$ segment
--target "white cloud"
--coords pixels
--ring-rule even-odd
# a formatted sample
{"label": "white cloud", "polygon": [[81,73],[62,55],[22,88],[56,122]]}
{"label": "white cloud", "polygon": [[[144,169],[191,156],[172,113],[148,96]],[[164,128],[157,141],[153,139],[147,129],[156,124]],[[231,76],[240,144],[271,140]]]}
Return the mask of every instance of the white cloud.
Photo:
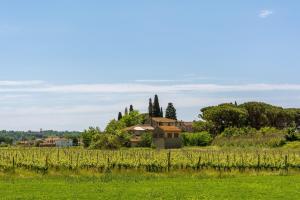
{"label": "white cloud", "polygon": [[115,84],[79,84],[59,85],[55,85],[47,84],[43,82],[37,83],[34,85],[29,85],[29,83],[18,82],[4,83],[2,81],[2,87],[0,87],[0,92],[5,93],[19,93],[17,92],[26,93],[94,93],[98,94],[103,93],[103,94],[120,93],[162,93],[185,92],[192,92],[196,91],[201,92],[238,92],[261,91],[300,91],[300,84],[265,84],[261,83],[255,84],[241,84],[237,85],[233,84],[166,84],[141,84],[137,83]]}
{"label": "white cloud", "polygon": [[32,80],[30,81],[0,81],[0,86],[29,86],[40,85],[44,83],[45,83],[45,82],[37,80]]}
{"label": "white cloud", "polygon": [[274,12],[271,10],[270,10],[264,9],[266,10],[261,10],[259,13],[259,17],[262,18],[266,18],[273,14]]}

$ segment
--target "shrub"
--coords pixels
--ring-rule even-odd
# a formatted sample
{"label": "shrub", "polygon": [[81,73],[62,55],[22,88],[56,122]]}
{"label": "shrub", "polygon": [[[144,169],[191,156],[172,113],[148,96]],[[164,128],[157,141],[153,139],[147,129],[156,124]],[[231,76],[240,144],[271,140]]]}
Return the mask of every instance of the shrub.
{"label": "shrub", "polygon": [[212,139],[211,135],[207,132],[203,131],[205,132],[193,133],[182,133],[181,136],[182,141],[185,147],[186,146],[206,146],[210,144],[212,140]]}
{"label": "shrub", "polygon": [[152,143],[153,140],[152,135],[151,133],[145,133],[143,134],[142,134],[141,138],[141,142],[137,145],[140,147],[151,147]]}
{"label": "shrub", "polygon": [[286,142],[285,135],[285,131],[274,128],[265,127],[257,131],[256,129],[250,128],[229,128],[225,129],[223,133],[215,138],[212,145],[223,146],[247,147],[278,147],[284,145]]}
{"label": "shrub", "polygon": [[106,134],[101,133],[103,134],[97,134],[93,136],[92,141],[90,148],[95,149],[117,149],[121,146],[119,141],[118,136],[114,135]]}

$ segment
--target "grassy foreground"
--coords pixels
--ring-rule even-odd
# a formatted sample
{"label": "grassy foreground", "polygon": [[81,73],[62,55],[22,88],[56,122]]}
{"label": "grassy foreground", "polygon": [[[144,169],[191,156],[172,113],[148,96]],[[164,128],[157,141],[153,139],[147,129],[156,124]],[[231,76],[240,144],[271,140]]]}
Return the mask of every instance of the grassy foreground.
{"label": "grassy foreground", "polygon": [[273,175],[257,176],[247,176],[239,175],[220,178],[211,176],[191,175],[156,175],[150,174],[146,175],[118,174],[108,174],[100,176],[36,176],[32,177],[24,176],[0,176],[0,189],[1,199],[20,199],[24,200],[43,199],[117,199],[209,199],[283,199],[297,199],[300,195],[300,175],[286,176]]}

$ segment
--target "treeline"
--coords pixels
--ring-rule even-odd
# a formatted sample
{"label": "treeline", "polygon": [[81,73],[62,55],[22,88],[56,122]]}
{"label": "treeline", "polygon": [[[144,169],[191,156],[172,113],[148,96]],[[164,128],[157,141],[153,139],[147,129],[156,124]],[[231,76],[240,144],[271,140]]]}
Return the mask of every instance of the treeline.
{"label": "treeline", "polygon": [[15,142],[27,140],[27,141],[37,139],[41,139],[53,136],[63,137],[72,138],[79,138],[82,133],[83,132],[75,131],[62,131],[46,130],[41,132],[25,131],[11,131],[1,130],[0,133],[0,144],[8,144],[10,145],[14,143]]}
{"label": "treeline", "polygon": [[200,131],[208,131],[215,136],[223,132],[226,128],[233,127],[240,128],[245,127],[249,127],[254,128],[258,130],[264,127],[273,127],[279,129],[283,129],[291,127],[296,127],[300,125],[300,109],[292,108],[287,109],[280,107],[261,102],[249,102],[238,105],[237,103],[229,103],[221,104],[217,106],[212,106],[201,109],[201,113],[199,115],[202,121],[195,122],[194,125],[195,130]]}

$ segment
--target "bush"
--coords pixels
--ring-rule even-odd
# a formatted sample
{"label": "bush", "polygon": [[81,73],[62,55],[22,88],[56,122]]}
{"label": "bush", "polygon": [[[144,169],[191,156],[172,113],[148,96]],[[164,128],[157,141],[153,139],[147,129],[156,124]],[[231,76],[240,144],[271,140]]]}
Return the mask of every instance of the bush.
{"label": "bush", "polygon": [[101,133],[103,134],[97,134],[93,136],[91,146],[90,144],[90,148],[95,149],[117,149],[121,146],[119,141],[118,136],[114,135],[106,134]]}
{"label": "bush", "polygon": [[230,128],[226,128],[221,134],[223,136],[228,137],[237,136],[250,135],[254,135],[256,133],[256,129],[248,127],[241,128],[231,127]]}
{"label": "bush", "polygon": [[151,147],[152,145],[153,137],[152,139],[152,134],[150,133],[144,133],[144,135],[143,133],[141,137],[141,141],[138,145],[138,147]]}
{"label": "bush", "polygon": [[84,131],[81,136],[83,143],[84,147],[86,148],[90,146],[91,145],[93,136],[101,133],[100,129],[98,127],[94,128],[95,127],[90,127],[90,128]]}
{"label": "bush", "polygon": [[274,128],[265,127],[257,131],[256,129],[250,128],[229,128],[225,129],[223,133],[215,138],[212,144],[215,145],[220,146],[224,146],[247,147],[279,147],[285,144],[286,142],[285,135],[285,131]]}
{"label": "bush", "polygon": [[207,132],[201,132],[197,133],[182,133],[181,136],[182,141],[185,147],[186,146],[206,146],[210,144],[212,140],[212,139],[211,135]]}

